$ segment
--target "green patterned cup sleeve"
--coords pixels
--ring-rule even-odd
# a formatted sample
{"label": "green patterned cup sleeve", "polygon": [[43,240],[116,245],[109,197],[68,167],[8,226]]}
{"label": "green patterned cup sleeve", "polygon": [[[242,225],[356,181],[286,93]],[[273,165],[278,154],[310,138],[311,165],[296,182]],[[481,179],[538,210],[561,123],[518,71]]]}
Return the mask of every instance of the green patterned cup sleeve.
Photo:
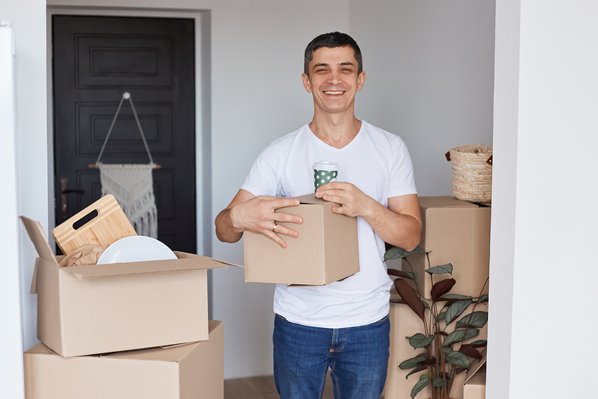
{"label": "green patterned cup sleeve", "polygon": [[314,183],[315,189],[322,185],[332,181],[335,181],[338,174],[338,171],[319,170],[314,170]]}

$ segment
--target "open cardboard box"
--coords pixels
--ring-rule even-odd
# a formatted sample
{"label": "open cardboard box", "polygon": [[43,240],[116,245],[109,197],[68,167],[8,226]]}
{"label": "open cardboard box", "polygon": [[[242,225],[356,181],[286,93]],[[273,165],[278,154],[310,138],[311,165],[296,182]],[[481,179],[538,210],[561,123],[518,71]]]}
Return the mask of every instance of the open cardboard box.
{"label": "open cardboard box", "polygon": [[[460,200],[446,196],[420,197],[419,199],[423,223],[422,235],[420,245],[425,251],[429,251],[430,267],[450,263],[454,266],[452,275],[457,281],[452,291],[465,295],[478,296],[489,274],[490,231],[491,211],[490,207]],[[409,260],[412,265],[419,285],[422,289],[424,295],[429,298],[431,286],[430,278],[424,270],[429,267],[423,254],[410,256]],[[488,293],[488,285],[484,292]]]}
{"label": "open cardboard box", "polygon": [[288,245],[284,249],[264,235],[248,232],[244,233],[244,250],[245,282],[252,282],[315,285],[324,285],[347,277],[359,271],[359,261],[356,218],[335,214],[330,210],[336,204],[315,198],[312,194],[298,198],[302,204],[295,207],[282,208],[278,211],[301,216],[304,224],[280,223],[299,232],[299,239],[282,236]]}
{"label": "open cardboard box", "polygon": [[209,321],[209,340],[200,342],[164,348],[156,348],[101,355],[67,358],[60,357],[42,344],[37,345],[25,352],[24,356],[25,370],[25,387],[27,399],[130,399],[134,398],[153,399],[222,399],[224,395],[223,381],[224,377],[224,343],[223,324],[219,321]]}
{"label": "open cardboard box", "polygon": [[78,356],[208,340],[208,307],[207,270],[227,267],[226,263],[202,256],[175,251],[177,260],[167,260],[64,267],[59,267],[58,260],[48,243],[46,236],[39,222],[21,216],[26,230],[38,253],[31,291],[38,294],[38,338],[53,351],[65,357]]}

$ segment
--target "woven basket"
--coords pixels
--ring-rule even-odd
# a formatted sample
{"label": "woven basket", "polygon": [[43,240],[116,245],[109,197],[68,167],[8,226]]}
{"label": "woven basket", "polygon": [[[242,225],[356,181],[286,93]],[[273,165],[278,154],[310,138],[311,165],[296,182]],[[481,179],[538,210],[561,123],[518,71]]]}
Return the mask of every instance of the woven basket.
{"label": "woven basket", "polygon": [[462,200],[474,202],[491,202],[492,194],[492,147],[481,145],[465,145],[453,148],[445,154],[447,159],[451,162],[452,176],[452,190],[455,197]]}

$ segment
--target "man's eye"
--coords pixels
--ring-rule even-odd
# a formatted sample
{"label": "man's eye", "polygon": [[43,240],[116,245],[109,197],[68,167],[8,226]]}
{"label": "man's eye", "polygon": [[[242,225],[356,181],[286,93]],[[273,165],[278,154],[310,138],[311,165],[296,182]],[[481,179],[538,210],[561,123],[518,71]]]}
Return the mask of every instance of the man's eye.
{"label": "man's eye", "polygon": [[315,69],[315,73],[324,73],[328,70],[324,68],[317,68],[319,69]]}
{"label": "man's eye", "polygon": [[343,68],[341,71],[344,73],[352,73],[353,71],[353,69],[351,68]]}

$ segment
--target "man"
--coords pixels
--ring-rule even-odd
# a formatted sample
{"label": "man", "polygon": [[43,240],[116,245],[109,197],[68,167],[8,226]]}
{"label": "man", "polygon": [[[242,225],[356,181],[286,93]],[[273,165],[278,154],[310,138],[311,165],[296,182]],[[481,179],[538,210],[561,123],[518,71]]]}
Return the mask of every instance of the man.
{"label": "man", "polygon": [[299,205],[295,197],[313,192],[313,163],[324,160],[339,164],[338,181],[319,186],[316,197],[337,203],[331,210],[336,213],[357,218],[360,272],[341,281],[324,286],[276,286],[274,300],[275,322],[273,337],[275,382],[282,399],[321,399],[326,373],[330,368],[336,398],[351,399],[379,398],[385,382],[389,349],[389,292],[391,285],[383,261],[386,242],[412,251],[419,242],[421,222],[411,163],[405,144],[399,137],[356,118],[354,111],[355,94],[363,87],[365,79],[360,49],[351,36],[334,31],[317,37],[306,47],[302,79],[305,90],[313,95],[314,113],[312,121],[308,125],[273,142],[259,155],[243,185],[231,202],[216,218],[216,234],[221,241],[237,242],[245,230],[263,234],[285,249],[287,240],[298,238],[297,231],[277,223],[287,222],[300,224],[304,221],[290,212],[274,212],[279,208]]}

